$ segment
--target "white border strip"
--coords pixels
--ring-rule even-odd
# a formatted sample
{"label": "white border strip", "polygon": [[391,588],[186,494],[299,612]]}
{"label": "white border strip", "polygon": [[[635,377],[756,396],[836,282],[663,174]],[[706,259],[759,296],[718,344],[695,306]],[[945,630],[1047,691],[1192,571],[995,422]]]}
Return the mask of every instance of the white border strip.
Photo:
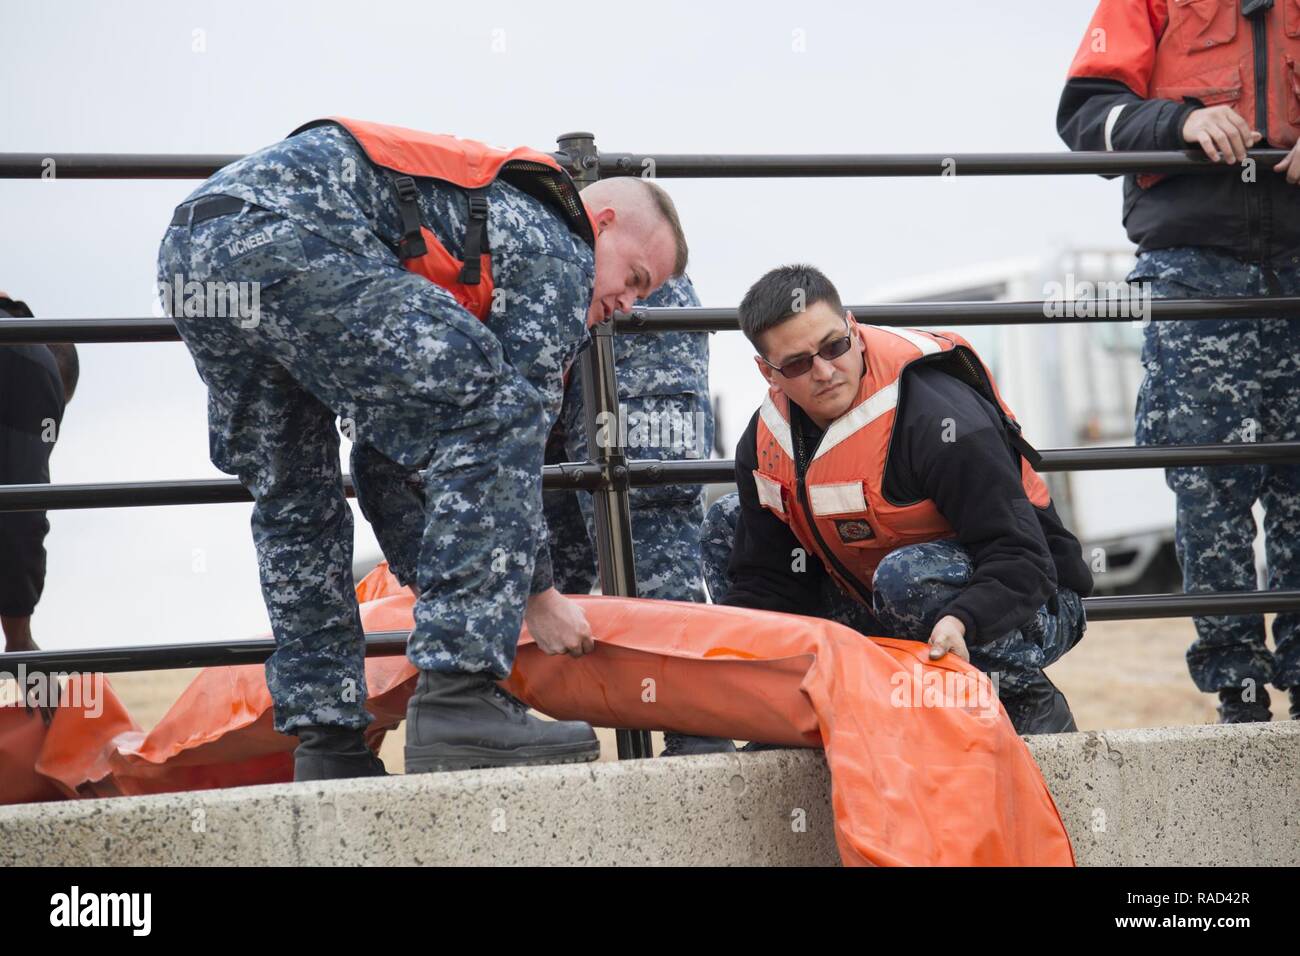
{"label": "white border strip", "polygon": [[767,506],[781,514],[785,514],[782,493],[782,486],[780,482],[758,472],[754,472],[753,475],[760,504]]}
{"label": "white border strip", "polygon": [[1112,135],[1115,126],[1123,110],[1127,104],[1119,104],[1112,108],[1107,117],[1104,129],[1104,141],[1106,151],[1114,151]]}
{"label": "white border strip", "polygon": [[814,515],[826,515],[865,512],[867,507],[862,480],[849,482],[808,485],[811,506]]}
{"label": "white border strip", "polygon": [[760,410],[760,416],[768,429],[776,439],[787,456],[793,460],[793,451],[790,426],[777,409],[769,392],[765,397]]}

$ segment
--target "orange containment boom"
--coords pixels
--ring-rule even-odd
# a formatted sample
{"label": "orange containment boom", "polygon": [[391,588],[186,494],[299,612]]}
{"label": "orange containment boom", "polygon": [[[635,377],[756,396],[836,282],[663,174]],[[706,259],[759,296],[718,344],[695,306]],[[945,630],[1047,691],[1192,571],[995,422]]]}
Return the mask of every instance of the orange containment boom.
{"label": "orange containment boom", "polygon": [[[930,662],[926,644],[866,636],[823,619],[719,606],[613,597],[578,596],[597,638],[597,650],[579,659],[544,655],[524,630],[513,672],[503,686],[537,710],[558,719],[583,719],[599,726],[652,729],[825,749],[831,780],[837,844],[845,864],[910,865],[1074,865],[1073,853],[1064,826],[1035,762],[998,703],[986,676],[952,655]],[[260,665],[202,671],[152,733],[112,736],[105,755],[103,733],[89,743],[78,766],[60,760],[56,780],[65,793],[76,793],[99,773],[97,792],[144,793],[289,781],[295,740],[271,730],[271,703]],[[402,720],[417,671],[404,657],[367,660],[371,746]],[[413,597],[382,565],[357,586],[366,632],[411,629]]]}

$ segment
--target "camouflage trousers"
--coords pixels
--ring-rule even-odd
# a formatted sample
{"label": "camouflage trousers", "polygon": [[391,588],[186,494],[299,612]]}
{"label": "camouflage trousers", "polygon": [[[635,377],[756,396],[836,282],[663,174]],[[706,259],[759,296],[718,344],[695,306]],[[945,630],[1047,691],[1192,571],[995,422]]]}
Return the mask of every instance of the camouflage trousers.
{"label": "camouflage trousers", "polygon": [[419,471],[426,508],[415,583],[419,596],[407,655],[421,669],[488,673],[501,678],[510,673],[542,528],[539,485],[544,443],[542,399],[506,362],[497,338],[439,287],[391,262],[355,255],[255,205],[238,212],[168,229],[159,252],[158,281],[167,284],[249,283],[261,293],[254,316],[168,307],[207,387],[211,459],[218,468],[237,477],[253,496],[252,533],[276,650],[265,667],[278,731],[289,733],[310,724],[366,727],[364,646],[352,574],[353,521],[342,484],[336,416],[389,460]]}
{"label": "camouflage trousers", "polygon": [[[704,513],[704,492],[702,486],[670,485],[633,488],[629,494],[638,596],[664,600],[705,602],[700,552],[700,528]],[[594,506],[589,492],[545,491],[544,507],[556,587],[565,594],[589,594],[597,579],[595,549]],[[666,460],[706,457],[713,440],[713,416],[707,394],[625,395],[620,388],[620,401],[630,422],[629,435],[635,440],[635,424],[645,417],[663,421],[697,420],[704,425],[699,434],[683,433],[686,440],[649,445],[629,444],[625,450],[630,459],[651,458]],[[547,448],[547,464],[588,460],[580,365],[575,365],[566,392],[563,409]],[[640,336],[650,348],[652,336]]]}
{"label": "camouflage trousers", "polygon": [[[1145,374],[1137,399],[1135,433],[1139,445],[1296,441],[1300,436],[1300,318],[1152,322],[1146,329],[1142,358]],[[1176,549],[1187,593],[1247,591],[1256,589],[1254,502],[1262,504],[1268,589],[1300,589],[1300,463],[1167,468],[1166,481],[1176,497]],[[1195,686],[1206,692],[1270,682],[1282,688],[1300,685],[1300,613],[1280,613],[1273,623],[1274,652],[1267,648],[1262,614],[1194,617],[1197,635],[1186,656]],[[1275,259],[1272,277],[1259,266],[1206,248],[1181,247],[1141,253],[1128,280],[1148,284],[1153,298],[1300,295],[1300,254]]]}
{"label": "camouflage trousers", "polygon": [[[974,566],[969,551],[951,540],[908,545],[892,551],[880,562],[872,581],[873,606],[869,609],[846,595],[830,577],[824,582],[821,606],[814,615],[836,621],[867,635],[893,637],[926,642],[942,612],[970,580]],[[989,641],[968,645],[971,663],[991,677],[1001,698],[1013,699],[1043,681],[1042,671],[1077,644],[1086,629],[1086,617],[1080,597],[1069,588],[1062,588],[1019,629]],[[729,587],[727,568],[734,540],[740,499],[734,492],[717,500],[709,509],[701,532],[706,580],[715,602],[721,599]]]}

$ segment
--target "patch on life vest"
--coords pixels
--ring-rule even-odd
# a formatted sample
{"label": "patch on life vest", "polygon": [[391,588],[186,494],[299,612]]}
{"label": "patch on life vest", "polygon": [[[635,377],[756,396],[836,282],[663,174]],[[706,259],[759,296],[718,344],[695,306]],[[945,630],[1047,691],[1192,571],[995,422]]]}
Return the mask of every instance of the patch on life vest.
{"label": "patch on life vest", "polygon": [[836,528],[842,542],[851,543],[869,540],[875,537],[874,531],[868,521],[861,519],[840,519],[835,521]]}

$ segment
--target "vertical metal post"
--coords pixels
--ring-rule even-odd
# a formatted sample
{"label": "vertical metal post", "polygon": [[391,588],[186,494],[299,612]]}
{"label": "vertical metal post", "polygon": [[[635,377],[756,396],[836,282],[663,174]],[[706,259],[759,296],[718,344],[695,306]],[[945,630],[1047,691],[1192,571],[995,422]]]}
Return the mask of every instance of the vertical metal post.
{"label": "vertical metal post", "polygon": [[[581,354],[581,366],[586,434],[590,460],[601,467],[604,479],[600,488],[592,491],[594,510],[598,569],[602,594],[635,597],[637,592],[629,500],[629,475],[622,438],[613,342],[614,332],[612,321],[603,321],[592,329],[592,344]],[[593,134],[584,132],[562,134],[557,141],[570,172],[580,188],[599,179],[598,157]],[[619,759],[652,757],[651,737],[647,731],[616,730],[617,750]]]}

